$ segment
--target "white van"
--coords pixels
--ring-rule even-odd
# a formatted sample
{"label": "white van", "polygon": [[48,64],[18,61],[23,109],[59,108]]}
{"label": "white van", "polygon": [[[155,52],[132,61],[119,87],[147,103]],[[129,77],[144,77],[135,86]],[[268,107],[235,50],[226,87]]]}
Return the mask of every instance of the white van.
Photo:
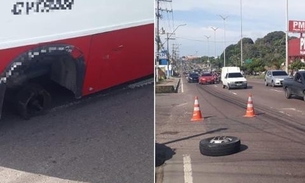
{"label": "white van", "polygon": [[246,89],[247,87],[247,81],[245,77],[242,74],[239,67],[223,67],[221,73],[221,79],[223,87],[224,88],[228,87],[227,88],[229,89],[234,88],[242,88]]}

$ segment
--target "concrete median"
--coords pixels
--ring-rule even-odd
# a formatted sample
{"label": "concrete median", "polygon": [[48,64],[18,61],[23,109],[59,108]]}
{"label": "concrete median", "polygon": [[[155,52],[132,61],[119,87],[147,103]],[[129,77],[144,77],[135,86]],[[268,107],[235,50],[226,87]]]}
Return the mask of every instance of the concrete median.
{"label": "concrete median", "polygon": [[178,91],[179,86],[180,82],[180,78],[173,77],[168,79],[163,80],[158,83],[157,82],[155,86],[156,88],[156,93],[177,93]]}

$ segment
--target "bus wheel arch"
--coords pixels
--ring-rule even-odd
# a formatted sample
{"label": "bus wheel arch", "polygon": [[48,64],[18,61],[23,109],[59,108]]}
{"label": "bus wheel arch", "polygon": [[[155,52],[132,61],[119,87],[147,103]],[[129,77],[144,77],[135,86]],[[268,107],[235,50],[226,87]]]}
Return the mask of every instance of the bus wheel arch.
{"label": "bus wheel arch", "polygon": [[[41,76],[47,76],[51,80],[60,85],[66,88],[74,93],[75,98],[81,98],[85,74],[86,67],[83,52],[74,46],[65,44],[51,44],[47,45],[41,45],[23,53],[14,59],[1,75],[1,85],[6,85],[0,89],[7,90],[17,91],[14,93],[22,96],[22,100],[17,102],[30,103],[32,99],[26,97],[23,95],[32,95],[37,97],[41,97],[45,99],[45,107],[47,104],[52,99],[48,96],[49,94],[35,83],[31,82],[32,80]],[[26,103],[22,106],[17,106],[17,110],[24,111],[18,114],[24,114],[27,109],[25,109]],[[29,94],[20,94],[23,92]],[[26,115],[21,115],[25,118]]]}

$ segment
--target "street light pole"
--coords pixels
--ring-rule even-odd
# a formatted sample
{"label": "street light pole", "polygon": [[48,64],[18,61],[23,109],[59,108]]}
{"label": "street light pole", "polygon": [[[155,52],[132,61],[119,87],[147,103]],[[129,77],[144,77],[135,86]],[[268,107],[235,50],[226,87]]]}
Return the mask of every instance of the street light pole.
{"label": "street light pole", "polygon": [[216,32],[218,28],[216,27],[211,27],[214,32],[214,48],[215,46],[214,51],[214,56],[216,59]]}
{"label": "street light pole", "polygon": [[286,0],[286,60],[285,64],[286,68],[285,66],[285,70],[288,74],[288,58],[289,60],[288,55],[288,33],[289,29],[288,25],[289,27],[288,20],[288,0]]}
{"label": "street light pole", "polygon": [[225,26],[225,20],[230,16],[223,17],[225,16],[219,15],[224,21],[224,68],[226,64],[226,41]]}
{"label": "street light pole", "polygon": [[[210,63],[209,58],[209,38],[212,36],[206,36],[205,34],[206,39],[207,37],[208,45],[208,51],[207,55],[208,59],[207,62]],[[210,66],[210,65],[209,64],[209,66]]]}
{"label": "street light pole", "polygon": [[[206,55],[209,55],[209,38],[212,36],[206,36],[205,34],[206,39],[207,37],[208,45],[208,54]],[[209,59],[209,56],[208,57]]]}
{"label": "street light pole", "polygon": [[[170,38],[180,26],[185,26],[187,24],[181,24],[177,26],[172,33],[170,33],[168,37]],[[163,42],[162,47],[164,44]]]}
{"label": "street light pole", "polygon": [[[167,63],[167,78],[168,80],[170,76],[169,65],[170,60],[169,51],[169,41],[171,37],[180,26],[184,26],[187,24],[181,24],[177,26],[172,33],[166,33],[167,37],[166,36],[167,46],[167,60],[168,58]],[[162,47],[164,44],[163,42]]]}
{"label": "street light pole", "polygon": [[241,48],[241,67],[243,63],[243,41],[242,26],[242,0],[240,0],[240,6],[241,20],[241,42],[240,40]]}

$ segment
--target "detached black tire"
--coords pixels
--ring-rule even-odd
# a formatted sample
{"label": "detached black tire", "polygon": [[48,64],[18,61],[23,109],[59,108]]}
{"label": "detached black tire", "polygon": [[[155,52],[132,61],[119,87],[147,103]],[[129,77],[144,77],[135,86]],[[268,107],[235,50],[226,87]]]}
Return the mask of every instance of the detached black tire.
{"label": "detached black tire", "polygon": [[39,115],[45,112],[45,109],[48,107],[51,102],[51,97],[49,93],[44,89],[40,86],[36,84],[29,84],[23,88],[17,93],[16,98],[16,108],[19,115],[23,118],[27,120],[31,118],[32,117]]}
{"label": "detached black tire", "polygon": [[212,137],[201,140],[199,145],[201,154],[203,155],[212,156],[221,156],[228,155],[239,152],[240,150],[240,139],[236,137],[230,136],[215,136],[217,137]]}

